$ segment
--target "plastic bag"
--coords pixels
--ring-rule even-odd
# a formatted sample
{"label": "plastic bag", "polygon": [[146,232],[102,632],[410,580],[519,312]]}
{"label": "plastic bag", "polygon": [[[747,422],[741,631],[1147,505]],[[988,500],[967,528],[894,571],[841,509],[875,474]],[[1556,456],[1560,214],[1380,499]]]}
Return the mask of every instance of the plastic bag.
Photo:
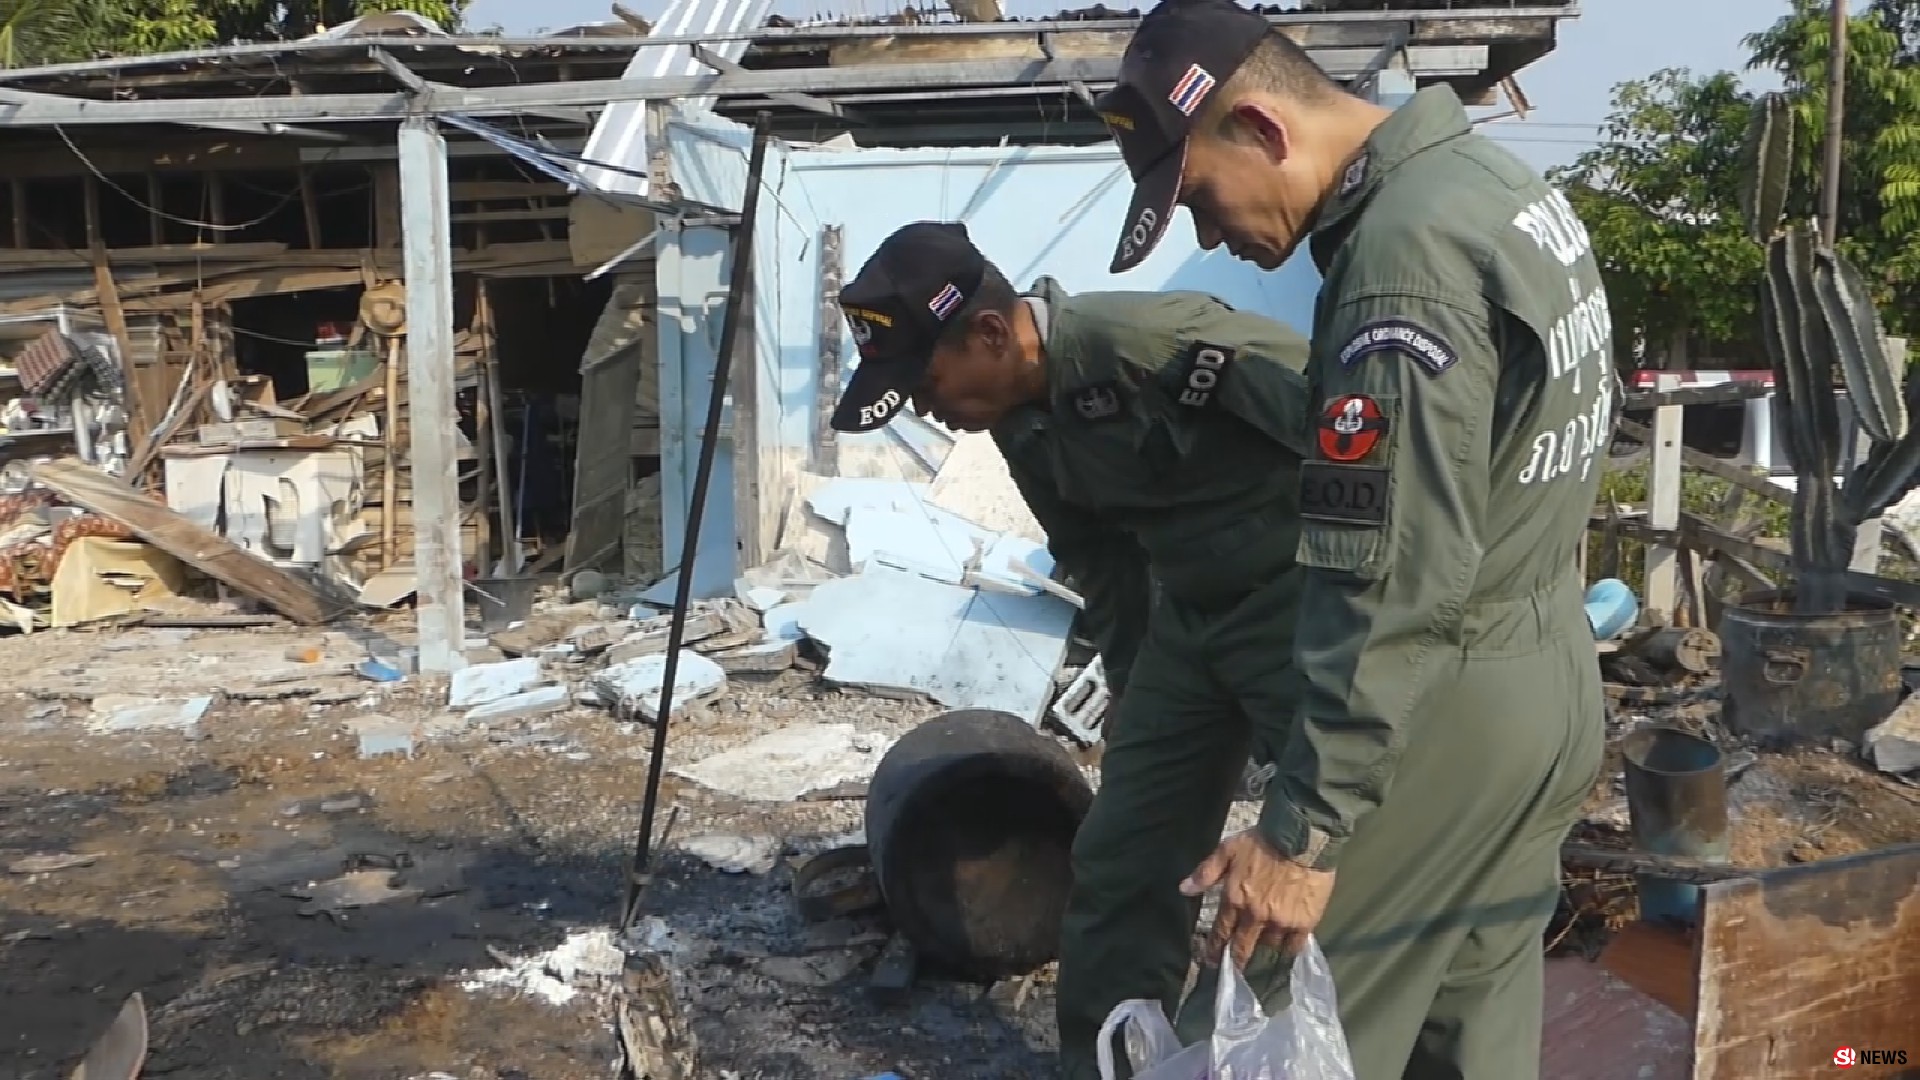
{"label": "plastic bag", "polygon": [[1226,962],[1217,984],[1213,1034],[1209,1042],[1182,1047],[1158,1002],[1141,999],[1123,1001],[1112,1010],[1102,1027],[1097,1051],[1101,1080],[1119,1080],[1113,1057],[1113,1034],[1122,1033],[1135,1080],[1355,1080],[1354,1068],[1337,1011],[1337,998],[1330,969],[1316,941],[1310,938],[1305,949],[1293,960],[1291,981],[1292,1001],[1288,1011],[1269,1019],[1236,965]]}

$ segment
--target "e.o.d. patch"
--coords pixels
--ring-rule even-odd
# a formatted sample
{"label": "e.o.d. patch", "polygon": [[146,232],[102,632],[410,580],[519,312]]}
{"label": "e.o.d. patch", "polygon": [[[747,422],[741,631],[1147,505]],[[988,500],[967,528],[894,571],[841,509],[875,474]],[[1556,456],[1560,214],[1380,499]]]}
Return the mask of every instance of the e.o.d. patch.
{"label": "e.o.d. patch", "polygon": [[1335,463],[1353,463],[1361,461],[1375,450],[1388,429],[1389,421],[1376,401],[1367,395],[1351,394],[1334,399],[1323,409],[1318,423],[1317,443],[1321,456]]}
{"label": "e.o.d. patch", "polygon": [[1189,350],[1184,365],[1180,371],[1176,400],[1183,405],[1197,408],[1206,406],[1211,403],[1236,355],[1235,349],[1197,341]]}
{"label": "e.o.d. patch", "polygon": [[1389,498],[1390,471],[1383,467],[1308,461],[1301,466],[1300,513],[1303,519],[1334,523],[1377,527],[1386,523]]}
{"label": "e.o.d. patch", "polygon": [[1082,388],[1073,395],[1072,406],[1076,416],[1085,421],[1096,421],[1108,419],[1118,415],[1120,411],[1120,403],[1117,390],[1110,384],[1098,384]]}
{"label": "e.o.d. patch", "polygon": [[1402,319],[1385,319],[1368,323],[1361,327],[1337,355],[1342,366],[1350,366],[1375,353],[1393,351],[1404,352],[1435,376],[1442,373],[1458,363],[1458,354],[1441,336],[1413,322]]}

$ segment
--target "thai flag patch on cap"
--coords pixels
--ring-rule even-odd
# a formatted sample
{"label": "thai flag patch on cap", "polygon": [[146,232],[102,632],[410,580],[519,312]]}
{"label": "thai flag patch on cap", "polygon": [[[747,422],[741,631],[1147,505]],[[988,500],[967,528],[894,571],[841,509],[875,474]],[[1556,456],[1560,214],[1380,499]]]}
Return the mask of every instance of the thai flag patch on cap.
{"label": "thai flag patch on cap", "polygon": [[929,309],[940,319],[945,320],[960,306],[964,298],[960,290],[950,282],[932,297],[928,304]]}
{"label": "thai flag patch on cap", "polygon": [[1192,64],[1167,96],[1175,108],[1184,115],[1190,116],[1216,85],[1216,79],[1198,64]]}

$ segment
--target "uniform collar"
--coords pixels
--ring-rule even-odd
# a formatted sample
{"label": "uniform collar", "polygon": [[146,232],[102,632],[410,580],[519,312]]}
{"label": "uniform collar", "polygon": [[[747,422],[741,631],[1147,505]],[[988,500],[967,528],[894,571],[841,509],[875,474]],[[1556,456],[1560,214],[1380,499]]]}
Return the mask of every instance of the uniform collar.
{"label": "uniform collar", "polygon": [[1360,210],[1391,173],[1419,153],[1471,132],[1472,124],[1452,87],[1441,85],[1419,90],[1404,104],[1387,116],[1368,138],[1360,153],[1348,163],[1334,192],[1315,223],[1310,242],[1316,265],[1324,272]]}
{"label": "uniform collar", "polygon": [[1063,343],[1062,325],[1071,322],[1071,313],[1066,306],[1070,295],[1055,278],[1044,276],[1037,279],[1022,295],[1024,299],[1037,300],[1046,307],[1047,317],[1038,327],[1042,339],[1049,397],[1056,401],[1066,394],[1079,389],[1079,366],[1074,357],[1068,355],[1072,350],[1057,348],[1055,343]]}

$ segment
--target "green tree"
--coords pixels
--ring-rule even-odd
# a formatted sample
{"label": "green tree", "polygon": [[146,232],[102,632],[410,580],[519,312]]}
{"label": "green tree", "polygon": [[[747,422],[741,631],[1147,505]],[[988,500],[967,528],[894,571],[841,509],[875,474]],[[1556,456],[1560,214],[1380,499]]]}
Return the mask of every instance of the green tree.
{"label": "green tree", "polygon": [[[1553,174],[1589,226],[1607,281],[1616,326],[1627,343],[1641,342],[1656,356],[1683,336],[1738,344],[1748,339],[1760,274],[1760,251],[1744,236],[1735,194],[1739,189],[1738,151],[1753,103],[1732,72],[1701,76],[1670,69],[1618,87],[1601,144]],[[1920,0],[1873,0],[1850,19],[1840,229],[1847,253],[1870,278],[1889,333],[1920,338]],[[1791,12],[1748,40],[1754,67],[1778,72],[1802,120],[1790,214],[1809,218],[1818,212],[1827,91],[1830,6],[1815,0],[1792,0]]]}
{"label": "green tree", "polygon": [[[1920,330],[1920,1],[1879,0],[1849,20],[1839,230],[1843,248],[1870,279],[1890,333],[1911,335]],[[1778,71],[1794,99],[1803,145],[1790,212],[1804,217],[1815,214],[1822,180],[1821,161],[1828,93],[1831,6],[1810,0],[1793,0],[1793,11],[1746,41],[1754,51],[1752,67]]]}
{"label": "green tree", "polygon": [[1616,87],[1611,116],[1603,130],[1603,143],[1552,174],[1587,225],[1605,277],[1615,324],[1624,345],[1638,340],[1658,355],[1674,340],[1689,335],[1716,341],[1744,338],[1762,268],[1762,253],[1743,232],[1736,200],[1739,152],[1752,102],[1731,72],[1696,78],[1684,69],[1670,69]]}
{"label": "green tree", "polygon": [[17,67],[107,56],[140,55],[204,47],[230,41],[254,41],[297,38],[368,13],[409,9],[454,30],[470,0],[0,0],[0,66]]}

